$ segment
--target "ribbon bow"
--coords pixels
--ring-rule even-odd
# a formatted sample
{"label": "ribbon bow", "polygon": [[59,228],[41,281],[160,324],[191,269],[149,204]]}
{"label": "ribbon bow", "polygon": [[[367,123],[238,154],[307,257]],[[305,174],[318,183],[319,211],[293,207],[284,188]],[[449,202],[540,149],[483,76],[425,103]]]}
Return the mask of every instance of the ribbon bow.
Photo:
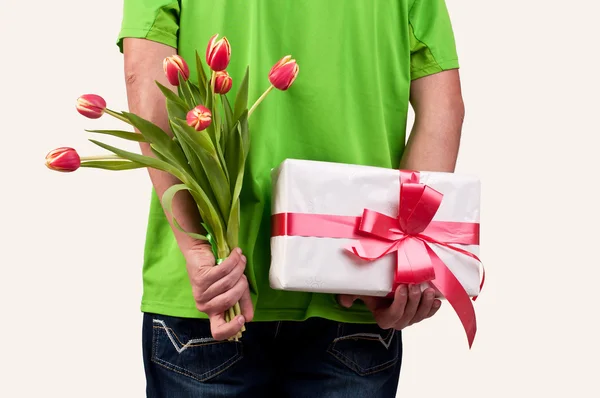
{"label": "ribbon bow", "polygon": [[397,252],[397,264],[394,282],[394,292],[400,283],[417,284],[435,280],[435,271],[431,251],[427,244],[428,239],[421,234],[431,222],[441,204],[443,195],[432,188],[418,182],[419,178],[417,174],[413,172],[401,171],[400,198],[400,205],[397,219],[369,209],[364,210],[358,229],[361,233],[376,239],[365,239],[359,240],[349,249],[356,255],[365,260],[375,260],[393,252]]}
{"label": "ribbon bow", "polygon": [[476,332],[476,320],[473,306],[468,295],[458,280],[431,248],[430,243],[438,244],[479,260],[474,254],[450,245],[450,243],[471,244],[478,240],[478,224],[451,223],[445,222],[437,223],[432,221],[442,201],[443,194],[426,185],[420,183],[418,172],[400,170],[400,196],[398,217],[394,218],[372,210],[365,209],[358,225],[358,231],[362,236],[348,249],[360,258],[373,261],[395,251],[397,255],[397,266],[395,272],[393,292],[401,284],[419,284],[428,282],[445,297],[455,310],[461,320],[471,348]]}

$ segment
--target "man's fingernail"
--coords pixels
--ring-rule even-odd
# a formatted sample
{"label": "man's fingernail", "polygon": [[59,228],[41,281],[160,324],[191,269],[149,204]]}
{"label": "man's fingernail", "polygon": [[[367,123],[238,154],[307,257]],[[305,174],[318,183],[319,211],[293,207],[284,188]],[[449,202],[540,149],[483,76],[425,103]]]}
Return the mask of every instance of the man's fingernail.
{"label": "man's fingernail", "polygon": [[441,306],[441,301],[437,300],[435,300],[433,304],[433,307],[437,309],[438,308]]}
{"label": "man's fingernail", "polygon": [[239,324],[243,326],[245,324],[245,320],[244,316],[240,316],[238,319]]}
{"label": "man's fingernail", "polygon": [[420,293],[420,286],[418,285],[412,285],[411,288],[411,293],[415,294]]}
{"label": "man's fingernail", "polygon": [[241,247],[240,249],[239,247],[235,249],[236,253],[240,255],[242,254],[242,252]]}
{"label": "man's fingernail", "polygon": [[248,261],[247,260],[245,256],[243,255],[241,255],[241,260],[244,262]]}
{"label": "man's fingernail", "polygon": [[434,296],[434,292],[430,290],[429,290],[425,293],[425,297],[428,299],[432,299]]}
{"label": "man's fingernail", "polygon": [[405,285],[401,285],[403,286],[400,286],[400,295],[405,296],[407,295],[408,291],[407,292],[407,287]]}

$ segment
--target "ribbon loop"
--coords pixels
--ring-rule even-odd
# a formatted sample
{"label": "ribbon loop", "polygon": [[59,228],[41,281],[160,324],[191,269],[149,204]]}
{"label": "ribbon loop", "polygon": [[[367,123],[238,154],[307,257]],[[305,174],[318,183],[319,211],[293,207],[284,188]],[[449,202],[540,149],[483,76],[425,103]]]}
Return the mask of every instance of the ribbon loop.
{"label": "ribbon loop", "polygon": [[401,184],[400,193],[399,218],[399,223],[401,230],[410,235],[418,234],[424,231],[431,222],[442,202],[443,194],[423,184],[407,183]]}

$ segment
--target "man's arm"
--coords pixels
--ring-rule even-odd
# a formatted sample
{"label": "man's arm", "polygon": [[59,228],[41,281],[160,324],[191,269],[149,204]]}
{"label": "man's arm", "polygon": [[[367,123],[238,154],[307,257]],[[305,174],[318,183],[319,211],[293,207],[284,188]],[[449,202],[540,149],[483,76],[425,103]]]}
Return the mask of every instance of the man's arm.
{"label": "man's arm", "polygon": [[[195,240],[171,225],[177,242],[185,258],[195,300],[198,309],[210,316],[212,336],[218,340],[228,338],[237,334],[244,322],[252,320],[253,310],[247,280],[244,274],[246,259],[239,249],[233,250],[231,255],[217,267],[210,246],[204,241]],[[170,88],[162,67],[164,58],[176,53],[175,48],[153,41],[135,38],[125,38],[123,42],[124,65],[129,111],[152,122],[171,135],[164,96],[157,87],[155,80]],[[191,195],[186,190],[177,194],[173,202],[173,214],[185,231],[201,232],[201,221],[198,209]],[[154,188],[159,197],[170,187],[181,182],[168,173],[154,169],[147,168]],[[240,300],[243,316],[238,316],[237,322],[225,323],[224,312]],[[148,143],[140,143],[141,152],[147,156],[154,156]]]}
{"label": "man's arm", "polygon": [[458,69],[454,69],[427,76],[413,81],[411,87],[411,96],[410,101],[415,113],[415,121],[400,164],[400,168],[425,171],[436,171],[453,172],[457,161],[463,120],[465,111],[462,96]]}
{"label": "man's arm", "polygon": [[[171,87],[163,71],[162,67],[163,59],[176,53],[176,49],[157,42],[141,39],[126,38],[123,43],[124,65],[129,111],[152,122],[169,134],[171,134],[164,97],[155,83],[155,80],[167,87]],[[174,215],[185,231],[201,233],[201,222],[199,212],[189,192],[183,191],[176,195],[173,202]],[[159,197],[171,186],[182,182],[170,174],[156,169],[148,168],[149,175],[154,188]],[[189,249],[207,243],[192,238],[176,228],[172,228],[179,246],[183,253],[187,253]],[[146,143],[140,143],[141,152],[147,156],[154,156],[150,149],[150,145]]]}
{"label": "man's arm", "polygon": [[[464,106],[461,93],[458,70],[449,70],[413,80],[411,87],[411,104],[415,112],[415,120],[411,134],[400,163],[400,168],[427,171],[442,171],[453,172],[457,159],[464,113]],[[421,293],[419,285],[411,286],[401,285],[396,291],[392,302],[384,298],[345,295],[339,297],[340,304],[349,308],[356,299],[361,299],[373,313],[378,325],[385,329],[393,328],[399,330],[433,316],[441,306],[441,301],[435,298],[435,289],[429,288]]]}

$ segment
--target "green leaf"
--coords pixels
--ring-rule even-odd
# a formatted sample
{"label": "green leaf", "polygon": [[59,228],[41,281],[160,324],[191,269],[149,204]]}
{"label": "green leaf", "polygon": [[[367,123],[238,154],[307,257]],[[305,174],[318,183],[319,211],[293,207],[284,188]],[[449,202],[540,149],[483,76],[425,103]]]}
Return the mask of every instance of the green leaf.
{"label": "green leaf", "polygon": [[234,248],[239,246],[239,240],[240,218],[240,203],[239,199],[233,203],[232,208],[227,224],[227,240],[229,248]]}
{"label": "green leaf", "polygon": [[148,142],[155,146],[158,151],[174,162],[185,170],[190,172],[188,163],[182,150],[177,143],[173,142],[170,135],[153,123],[132,113],[123,112],[124,116],[139,130],[146,140]]}
{"label": "green leaf", "polygon": [[169,116],[169,119],[172,120],[175,118],[184,119],[185,121],[187,114],[188,110],[186,104],[180,103],[167,99],[166,102],[167,111]]}
{"label": "green leaf", "polygon": [[234,126],[234,121],[232,108],[230,103],[226,95],[221,95],[221,100],[223,105],[224,113],[224,127],[222,136],[221,141],[221,146],[224,152],[226,150],[227,140],[228,140]]}
{"label": "green leaf", "polygon": [[214,99],[212,95],[209,95],[206,102],[205,106],[211,111],[212,115],[212,123],[207,127],[206,131],[211,139],[215,148],[216,148],[218,144],[217,135],[216,137],[217,131],[215,128],[215,122],[214,103],[213,101]]}
{"label": "green leaf", "polygon": [[183,229],[173,214],[172,205],[173,200],[176,194],[182,190],[186,190],[190,191],[190,188],[184,184],[177,184],[168,188],[163,194],[161,201],[163,208],[167,214],[171,214],[171,220],[173,224],[177,229],[191,237],[195,239],[204,240],[209,240],[206,236],[199,234],[186,231]]}
{"label": "green leaf", "polygon": [[225,229],[223,220],[206,194],[202,189],[186,172],[179,169],[166,161],[122,150],[94,140],[89,140],[93,143],[124,158],[141,164],[145,166],[164,171],[169,173],[177,178],[185,184],[190,187],[190,191],[197,205],[203,221],[210,225],[214,233],[215,238],[221,247],[226,244]]}
{"label": "green leaf", "polygon": [[217,156],[221,165],[221,167],[224,171],[229,183],[229,173],[227,169],[221,144],[221,136],[222,132],[218,122],[216,110],[215,111],[216,105],[212,102],[216,99],[211,95],[207,99],[207,103],[206,107],[210,109],[213,115],[213,122],[208,126],[206,130],[211,140],[216,151]]}
{"label": "green leaf", "polygon": [[243,151],[244,151],[244,160],[247,156],[249,151],[250,143],[249,131],[248,120],[249,114],[248,116],[248,111],[244,111],[241,116],[239,120],[240,135],[241,135]]}
{"label": "green leaf", "polygon": [[181,74],[178,74],[179,79],[180,97],[181,95],[184,99],[189,108],[190,109],[194,108],[197,104],[194,99],[188,85],[186,80],[184,80]]}
{"label": "green leaf", "polygon": [[169,163],[152,157],[146,156],[123,150],[117,148],[104,143],[89,139],[91,142],[107,150],[112,152],[121,157],[140,164],[146,167],[149,167],[164,171],[169,173],[181,180],[185,180],[184,173]]}
{"label": "green leaf", "polygon": [[189,133],[199,145],[212,156],[217,156],[216,149],[212,141],[208,135],[206,131],[199,132],[195,131],[192,127],[188,126],[186,120],[178,118],[173,118],[171,121],[173,126],[179,126],[189,132]]}
{"label": "green leaf", "polygon": [[202,98],[204,103],[206,102],[207,90],[206,91],[207,83],[208,79],[204,69],[202,61],[197,51],[196,52],[196,63],[198,82],[198,87]]}
{"label": "green leaf", "polygon": [[[227,178],[218,158],[214,153],[212,148],[208,145],[210,141],[203,132],[198,132],[189,126],[182,120],[176,120],[174,124],[174,128],[177,132],[177,136],[187,145],[193,150],[200,161],[209,181],[210,187],[216,199],[219,208],[225,220],[228,216],[230,211],[231,201],[231,194]],[[203,187],[207,191],[209,187]]]}
{"label": "green leaf", "polygon": [[225,162],[230,178],[230,190],[233,194],[235,185],[243,157],[243,146],[240,133],[239,132],[239,123],[236,123],[232,130],[227,134],[229,139],[225,142],[224,155]]}
{"label": "green leaf", "polygon": [[249,67],[247,67],[244,77],[240,86],[237,93],[234,105],[233,121],[237,121],[241,117],[243,112],[248,109],[248,87],[249,71]]}
{"label": "green leaf", "polygon": [[194,106],[194,107],[198,105],[203,103],[202,99],[200,97],[199,89],[189,80],[188,80],[183,83],[185,88],[189,93],[192,99]]}
{"label": "green leaf", "polygon": [[108,170],[115,171],[128,170],[142,168],[147,167],[139,163],[126,160],[97,160],[93,161],[89,161],[85,161],[81,163],[81,167],[95,168]]}
{"label": "green leaf", "polygon": [[146,140],[142,134],[137,133],[118,130],[84,130],[87,132],[103,134],[109,135],[128,140],[133,141],[142,142],[146,142]]}
{"label": "green leaf", "polygon": [[184,137],[181,137],[181,133],[176,126],[173,117],[170,121],[173,132],[177,138],[183,150],[191,168],[194,177],[197,182],[204,190],[211,203],[217,203],[216,199],[213,193],[205,170],[197,155],[187,142]]}
{"label": "green leaf", "polygon": [[169,135],[159,127],[153,123],[134,114],[133,113],[123,112],[124,116],[138,129],[145,138],[147,142],[155,144],[161,147],[169,148],[171,144],[171,140]]}
{"label": "green leaf", "polygon": [[239,160],[240,161],[236,177],[237,175],[232,195],[233,201],[240,197],[239,196],[241,191],[244,174],[245,167],[245,163],[248,155],[249,150],[248,129],[248,114],[246,110],[242,115],[239,121],[238,126],[238,132],[240,139],[242,149],[239,154],[240,157]]}
{"label": "green leaf", "polygon": [[189,88],[191,89],[192,95],[195,101],[196,105],[204,105],[205,101],[205,100],[201,93],[199,87],[194,84],[188,81],[189,83]]}
{"label": "green leaf", "polygon": [[240,215],[240,197],[245,171],[245,165],[249,150],[248,129],[248,113],[246,109],[242,114],[230,138],[231,142],[236,141],[227,148],[232,151],[230,159],[231,163],[232,193],[232,201],[231,210],[228,218],[227,227],[227,237],[230,247],[236,247],[239,235]]}
{"label": "green leaf", "polygon": [[187,105],[183,99],[181,98],[170,89],[160,83],[160,82],[156,81],[155,82],[163,94],[166,98],[166,99],[176,103],[180,105],[184,108],[187,108]]}
{"label": "green leaf", "polygon": [[171,164],[171,160],[166,156],[159,151],[158,151],[156,147],[151,144],[150,147],[152,152],[155,156],[158,159],[167,163]]}

